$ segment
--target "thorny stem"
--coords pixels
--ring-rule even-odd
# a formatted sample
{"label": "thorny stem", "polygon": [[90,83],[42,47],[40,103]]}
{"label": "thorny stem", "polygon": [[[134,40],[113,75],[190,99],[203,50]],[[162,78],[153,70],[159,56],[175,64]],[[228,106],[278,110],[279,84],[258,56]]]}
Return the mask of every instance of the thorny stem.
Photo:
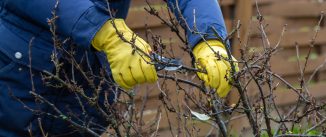
{"label": "thorny stem", "polygon": [[[230,49],[226,46],[228,45],[224,44],[228,55],[228,59],[230,63],[231,67],[231,74],[232,78],[234,81],[234,85],[237,89],[240,95],[240,98],[242,102],[244,107],[244,111],[246,114],[248,118],[254,134],[256,136],[260,136],[260,133],[259,128],[257,124],[257,122],[254,117],[251,106],[250,107],[249,101],[243,90],[241,83],[239,78],[234,77],[234,75],[236,72],[235,64],[234,63],[232,59],[232,55]],[[217,35],[218,37],[218,33],[215,28],[212,28],[216,36]],[[243,56],[244,54],[245,53],[241,53],[242,60],[244,60]],[[228,43],[226,41],[225,39],[224,43]]]}
{"label": "thorny stem", "polygon": [[[259,128],[257,124],[257,122],[254,117],[254,114],[253,114],[251,106],[249,105],[249,101],[243,90],[239,79],[235,79],[235,84],[234,84],[238,91],[240,95],[241,101],[242,99],[243,107],[245,108],[244,111],[245,112],[247,116],[253,131],[253,134],[256,136],[260,136],[260,133]],[[241,54],[242,60],[244,60],[243,56],[244,54],[241,50]],[[234,70],[235,72],[235,68],[231,68]],[[229,50],[228,53],[229,55]],[[234,67],[233,65],[232,67]]]}
{"label": "thorny stem", "polygon": [[[269,112],[267,110],[267,105],[264,93],[263,92],[263,88],[262,90],[261,83],[256,79],[256,75],[255,77],[253,73],[252,75],[252,73],[249,69],[249,73],[255,82],[257,86],[261,97],[260,97],[263,103],[263,108],[264,116],[266,124],[267,130],[269,136],[272,137],[270,121],[268,114]],[[247,63],[245,63],[245,66],[249,68]]]}
{"label": "thorny stem", "polygon": [[56,107],[55,104],[52,103],[38,94],[32,91],[30,91],[30,95],[31,94],[37,98],[43,101],[48,105],[57,113],[58,113],[59,117],[61,117],[62,120],[69,122],[73,126],[81,130],[81,131],[85,131],[90,134],[96,137],[100,137],[101,136],[90,129],[79,124],[75,122],[71,119],[70,118],[65,116],[65,114]]}
{"label": "thorny stem", "polygon": [[226,126],[219,113],[218,112],[217,100],[217,96],[214,92],[213,94],[212,110],[214,114],[215,113],[214,115],[215,121],[219,127],[219,128],[221,132],[224,137],[227,137],[227,132],[228,134]]}

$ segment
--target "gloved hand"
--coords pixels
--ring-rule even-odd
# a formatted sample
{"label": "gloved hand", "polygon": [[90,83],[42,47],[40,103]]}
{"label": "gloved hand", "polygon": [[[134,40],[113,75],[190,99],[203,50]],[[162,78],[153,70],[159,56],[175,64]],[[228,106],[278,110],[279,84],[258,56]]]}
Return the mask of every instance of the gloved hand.
{"label": "gloved hand", "polygon": [[[145,55],[138,51],[133,52],[133,49],[132,45],[122,40],[118,35],[113,25],[113,20],[108,20],[103,26],[97,33],[94,38],[92,42],[93,47],[99,51],[102,51],[106,53],[109,62],[113,77],[116,83],[126,90],[131,89],[134,85],[139,84],[150,82],[154,82],[158,79],[154,65],[148,64],[152,61],[147,57]],[[126,40],[130,41],[134,40],[134,44],[140,49],[148,54],[151,50],[151,47],[144,40],[137,36],[128,28],[123,19],[114,19],[114,23],[117,29],[123,36]]]}
{"label": "gloved hand", "polygon": [[[195,67],[199,69],[206,70],[207,74],[199,72],[197,72],[197,76],[198,75],[200,79],[204,81],[206,86],[210,86],[211,88],[215,88],[217,93],[220,97],[225,97],[228,93],[232,87],[229,82],[230,82],[231,78],[230,79],[231,66],[229,62],[228,61],[221,58],[218,61],[219,57],[215,55],[212,49],[217,53],[226,58],[228,58],[227,52],[224,47],[224,46],[220,41],[216,40],[210,40],[208,41],[199,43],[193,50],[193,55],[194,53],[196,64],[195,62]],[[239,70],[237,63],[234,63],[237,71]],[[234,62],[236,59],[232,57]],[[210,44],[211,48],[208,46]]]}

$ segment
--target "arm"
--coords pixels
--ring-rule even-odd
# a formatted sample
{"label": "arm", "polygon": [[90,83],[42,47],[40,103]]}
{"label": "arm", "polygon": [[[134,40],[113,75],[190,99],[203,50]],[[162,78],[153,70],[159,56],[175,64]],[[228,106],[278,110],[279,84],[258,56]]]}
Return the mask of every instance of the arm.
{"label": "arm", "polygon": [[[110,65],[112,75],[116,83],[125,89],[131,89],[134,85],[149,82],[155,82],[157,79],[157,75],[154,66],[148,63],[151,60],[142,53],[138,53],[133,54],[134,50],[133,46],[130,43],[123,41],[117,33],[117,30],[122,33],[124,38],[128,41],[134,41],[133,44],[143,51],[149,54],[151,50],[150,46],[145,41],[138,37],[128,28],[123,19],[126,15],[130,0],[110,0],[110,8],[114,9],[116,8],[120,10],[114,15],[117,19],[111,20],[110,16],[106,14],[105,15],[107,6],[105,0],[60,0],[56,13],[59,18],[56,20],[57,30],[60,35],[72,37],[74,41],[80,46],[89,47],[91,44],[96,50],[105,52]],[[0,0],[0,2],[6,2],[6,9],[20,17],[44,28],[48,28],[47,19],[52,17],[51,13],[55,6],[57,0]],[[113,21],[115,25],[114,28]]]}
{"label": "arm", "polygon": [[[218,0],[167,0],[167,2],[171,10],[174,12],[178,19],[183,25],[183,21],[180,17],[180,12],[191,30],[187,28],[186,28],[188,40],[191,47],[192,48],[199,43],[202,39],[200,35],[198,34],[193,34],[192,32],[194,29],[194,18],[196,21],[196,28],[197,28],[199,32],[206,34],[205,39],[214,39],[219,38],[214,35],[214,31],[210,28],[213,27],[218,31],[219,37],[220,38],[224,40],[227,36],[227,33],[222,13],[219,5],[217,1]],[[195,16],[194,13],[194,9],[195,11]],[[177,7],[178,4],[178,9]],[[187,26],[182,26],[185,27]]]}
{"label": "arm", "polygon": [[[65,36],[71,37],[78,45],[88,48],[95,34],[100,28],[110,17],[102,10],[104,5],[98,4],[94,4],[100,2],[93,2],[89,0],[60,0],[56,12],[58,19],[56,20],[57,30],[60,35]],[[35,24],[39,26],[44,28],[48,28],[47,19],[53,18],[51,13],[56,5],[56,0],[0,0],[0,2],[4,3],[6,9],[14,14]]]}
{"label": "arm", "polygon": [[[217,58],[216,53],[225,58],[229,58],[228,57],[224,44],[221,40],[225,40],[227,36],[227,33],[222,13],[219,6],[217,0],[167,0],[168,4],[170,8],[175,14],[181,24],[187,23],[187,26],[183,25],[186,30],[190,46],[193,50],[193,54],[195,58],[195,62],[194,64],[196,68],[203,69],[207,71],[206,73],[197,72],[198,77],[205,82],[205,85],[216,89],[216,93],[221,97],[226,97],[232,87],[230,83],[231,83],[231,67],[230,63],[236,61],[234,57],[231,61]],[[237,63],[234,63],[236,72],[238,69]],[[193,32],[196,27],[198,29],[194,31],[196,31],[202,34],[193,33]],[[214,27],[218,34],[218,36],[216,36],[213,29]],[[203,36],[206,41],[207,42],[203,42]]]}

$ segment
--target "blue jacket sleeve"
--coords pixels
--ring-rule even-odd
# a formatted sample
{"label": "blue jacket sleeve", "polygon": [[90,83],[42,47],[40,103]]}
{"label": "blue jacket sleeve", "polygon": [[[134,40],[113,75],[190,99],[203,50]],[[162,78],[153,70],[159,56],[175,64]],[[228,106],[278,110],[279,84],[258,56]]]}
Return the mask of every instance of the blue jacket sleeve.
{"label": "blue jacket sleeve", "polygon": [[[57,30],[60,35],[65,36],[71,37],[76,43],[78,45],[88,48],[92,39],[103,24],[110,18],[108,14],[103,10],[103,5],[97,3],[100,3],[95,0],[60,0],[57,9],[55,10],[58,17],[56,21]],[[6,9],[20,17],[33,23],[41,27],[45,28],[49,28],[47,21],[47,19],[53,18],[51,12],[53,11],[56,4],[56,0],[0,0],[0,2],[3,2]]]}
{"label": "blue jacket sleeve", "polygon": [[[202,40],[201,36],[198,34],[192,33],[192,32],[196,26],[197,30],[197,31],[201,33],[205,38],[206,39],[215,39],[217,38],[225,40],[227,36],[227,33],[222,13],[219,4],[217,0],[167,0],[168,5],[170,8],[174,13],[178,19],[181,24],[185,24],[183,20],[181,20],[180,15],[181,14],[190,28],[191,30],[187,29],[189,28],[184,28],[186,29],[187,37],[189,41],[189,44],[192,48]],[[212,28],[213,27],[217,30],[218,34],[218,36],[216,36]],[[178,9],[177,7],[178,4]],[[195,19],[195,24],[194,22]],[[185,27],[184,25],[182,26]],[[196,25],[195,27],[193,26]]]}

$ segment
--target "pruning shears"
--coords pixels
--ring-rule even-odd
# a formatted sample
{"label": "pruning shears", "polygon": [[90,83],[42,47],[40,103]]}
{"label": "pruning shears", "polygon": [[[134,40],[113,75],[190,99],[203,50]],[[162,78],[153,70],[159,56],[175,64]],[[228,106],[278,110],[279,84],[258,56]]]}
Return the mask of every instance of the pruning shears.
{"label": "pruning shears", "polygon": [[156,53],[152,53],[151,55],[155,64],[154,64],[156,71],[164,70],[169,71],[176,71],[182,68],[182,63],[181,59],[176,59],[164,57]]}

